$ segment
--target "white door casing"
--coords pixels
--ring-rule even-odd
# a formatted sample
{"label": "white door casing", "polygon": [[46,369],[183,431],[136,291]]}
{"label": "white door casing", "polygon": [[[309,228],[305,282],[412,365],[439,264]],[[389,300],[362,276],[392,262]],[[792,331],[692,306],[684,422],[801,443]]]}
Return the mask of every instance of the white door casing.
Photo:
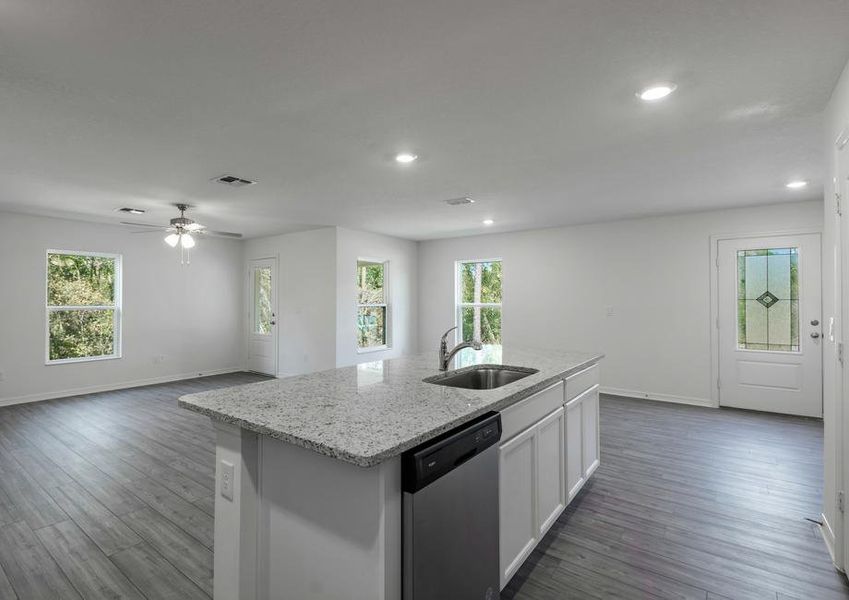
{"label": "white door casing", "polygon": [[[835,450],[838,454],[836,462],[837,473],[836,480],[836,489],[838,496],[843,493],[849,480],[849,440],[846,435],[849,430],[849,407],[844,395],[844,390],[849,390],[849,369],[846,369],[844,322],[849,324],[849,277],[844,269],[849,267],[849,216],[846,211],[849,206],[849,126],[841,132],[836,144],[836,163],[837,173],[835,178],[836,210],[837,225],[836,229],[835,284],[835,322],[833,326],[834,342],[838,348],[837,377],[835,384],[836,419],[835,434]],[[834,527],[834,557],[836,565],[845,570],[849,561],[849,521],[839,509],[835,511],[836,523],[829,524]],[[827,500],[839,504],[838,499]]]}
{"label": "white door casing", "polygon": [[248,369],[260,373],[276,376],[278,371],[278,347],[277,304],[278,278],[276,257],[249,260],[248,277],[248,297],[249,301],[248,322]]}
{"label": "white door casing", "polygon": [[[822,340],[823,332],[821,294],[821,243],[819,232],[717,240],[717,275],[719,402],[721,406],[815,417],[822,417]],[[791,338],[794,300],[790,298],[791,260],[797,260],[798,293],[795,301],[798,307],[798,340]],[[738,294],[745,294],[742,310],[746,316],[745,321],[746,339],[738,340]],[[743,257],[747,276],[738,273],[738,253],[748,251],[753,255]],[[768,332],[769,339],[755,333]],[[747,283],[738,285],[738,276]]]}

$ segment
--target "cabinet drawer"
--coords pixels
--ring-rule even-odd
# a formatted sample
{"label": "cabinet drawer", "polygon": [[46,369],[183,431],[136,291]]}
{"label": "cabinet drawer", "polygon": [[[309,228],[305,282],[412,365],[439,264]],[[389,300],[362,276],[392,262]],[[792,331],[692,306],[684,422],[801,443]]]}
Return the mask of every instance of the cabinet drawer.
{"label": "cabinet drawer", "polygon": [[502,440],[506,441],[522,431],[533,425],[551,413],[564,403],[563,382],[559,381],[555,384],[501,411],[502,427]]}
{"label": "cabinet drawer", "polygon": [[565,392],[566,402],[570,401],[595,385],[599,384],[599,370],[598,365],[594,365],[569,377],[565,381]]}

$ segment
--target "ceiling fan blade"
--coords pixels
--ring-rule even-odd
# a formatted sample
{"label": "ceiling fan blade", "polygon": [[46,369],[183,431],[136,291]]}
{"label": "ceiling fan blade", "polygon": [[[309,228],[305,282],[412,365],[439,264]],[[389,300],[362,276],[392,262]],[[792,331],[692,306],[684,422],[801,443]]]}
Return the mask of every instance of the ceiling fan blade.
{"label": "ceiling fan blade", "polygon": [[129,232],[132,234],[142,234],[157,233],[161,233],[167,231],[167,230],[160,229],[154,230],[156,229],[145,229],[147,230],[133,231]]}
{"label": "ceiling fan blade", "polygon": [[156,228],[162,230],[167,226],[144,223],[132,222],[126,222],[122,221],[121,224],[140,227]]}
{"label": "ceiling fan blade", "polygon": [[243,235],[239,233],[219,231],[204,229],[192,233],[201,233],[214,236],[221,237],[225,237],[230,238],[239,239],[243,237]]}

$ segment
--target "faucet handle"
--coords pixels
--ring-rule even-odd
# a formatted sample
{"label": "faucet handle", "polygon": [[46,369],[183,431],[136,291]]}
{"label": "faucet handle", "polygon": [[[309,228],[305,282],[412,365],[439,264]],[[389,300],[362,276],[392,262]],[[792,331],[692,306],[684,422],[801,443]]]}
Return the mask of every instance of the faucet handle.
{"label": "faucet handle", "polygon": [[445,332],[441,337],[441,341],[442,343],[446,343],[446,339],[447,337],[450,333],[458,328],[458,326],[455,326]]}

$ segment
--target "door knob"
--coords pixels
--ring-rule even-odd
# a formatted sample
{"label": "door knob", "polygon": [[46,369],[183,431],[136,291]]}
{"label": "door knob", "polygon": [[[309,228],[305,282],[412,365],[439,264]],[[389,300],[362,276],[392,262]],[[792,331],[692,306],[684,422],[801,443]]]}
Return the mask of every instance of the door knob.
{"label": "door knob", "polygon": [[819,322],[816,318],[809,323],[813,326],[818,326],[819,324]]}
{"label": "door knob", "polygon": [[816,339],[820,337],[820,333],[818,332],[813,332],[810,334],[812,338]]}

